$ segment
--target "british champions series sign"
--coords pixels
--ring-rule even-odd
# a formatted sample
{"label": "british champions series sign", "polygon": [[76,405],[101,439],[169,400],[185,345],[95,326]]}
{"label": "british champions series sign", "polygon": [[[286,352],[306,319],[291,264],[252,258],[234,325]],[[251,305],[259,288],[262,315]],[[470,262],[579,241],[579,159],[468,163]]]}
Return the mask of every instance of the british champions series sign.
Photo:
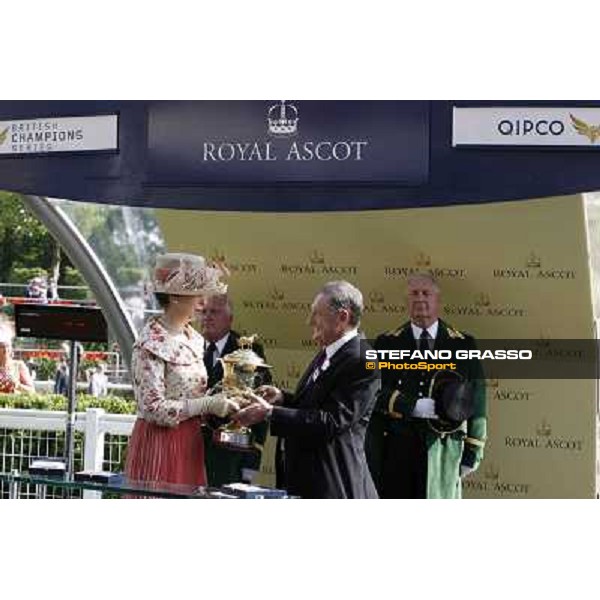
{"label": "british champions series sign", "polygon": [[60,152],[76,152],[109,151],[118,149],[118,115],[103,115],[101,116],[64,117],[55,117],[0,121],[0,155],[41,154]]}
{"label": "british champions series sign", "polygon": [[164,183],[183,180],[192,183],[229,182],[233,183],[290,182],[375,182],[417,185],[425,183],[428,177],[429,138],[428,107],[427,102],[403,102],[401,111],[394,102],[329,102],[325,101],[225,102],[200,101],[191,103],[163,102],[152,104],[149,109],[149,140],[150,178],[153,182]]}

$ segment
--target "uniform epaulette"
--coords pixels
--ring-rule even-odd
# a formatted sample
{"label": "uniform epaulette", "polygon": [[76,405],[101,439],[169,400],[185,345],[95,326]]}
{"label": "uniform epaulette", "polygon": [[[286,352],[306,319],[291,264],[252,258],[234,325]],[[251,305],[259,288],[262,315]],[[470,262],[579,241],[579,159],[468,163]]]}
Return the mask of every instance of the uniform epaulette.
{"label": "uniform epaulette", "polygon": [[450,338],[457,339],[465,339],[465,334],[464,334],[458,330],[448,325],[447,327],[447,331]]}
{"label": "uniform epaulette", "polygon": [[402,333],[406,331],[410,324],[404,324],[397,328],[386,332],[385,335],[394,336],[398,336],[402,334]]}

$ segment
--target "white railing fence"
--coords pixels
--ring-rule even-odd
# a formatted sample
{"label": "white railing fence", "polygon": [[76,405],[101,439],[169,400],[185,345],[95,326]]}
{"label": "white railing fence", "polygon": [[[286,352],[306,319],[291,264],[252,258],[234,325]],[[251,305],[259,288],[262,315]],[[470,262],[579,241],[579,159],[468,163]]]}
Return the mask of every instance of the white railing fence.
{"label": "white railing fence", "polygon": [[[14,470],[26,471],[31,461],[38,458],[64,458],[64,450],[67,413],[63,411],[54,411],[23,409],[0,409],[0,471],[6,473]],[[76,413],[75,424],[75,470],[111,471],[115,472],[123,469],[127,442],[132,430],[135,419],[135,415],[109,414],[102,409],[92,408],[83,413]],[[0,498],[8,498],[8,487],[0,483]],[[32,489],[23,489],[22,497],[34,497],[36,492]],[[83,498],[96,497],[94,492],[84,491]]]}

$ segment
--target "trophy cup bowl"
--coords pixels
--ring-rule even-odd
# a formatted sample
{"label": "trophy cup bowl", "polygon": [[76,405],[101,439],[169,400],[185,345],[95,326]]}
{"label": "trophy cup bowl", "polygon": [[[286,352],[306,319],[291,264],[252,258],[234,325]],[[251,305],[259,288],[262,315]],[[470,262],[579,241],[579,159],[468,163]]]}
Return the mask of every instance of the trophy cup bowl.
{"label": "trophy cup bowl", "polygon": [[[223,392],[230,396],[243,397],[245,393],[250,392],[255,388],[259,368],[272,368],[261,357],[252,350],[252,346],[256,338],[255,336],[241,337],[239,341],[240,348],[218,360],[222,364],[224,373],[222,381],[213,387],[213,391]],[[216,445],[230,449],[248,451],[254,450],[251,428],[231,423],[227,423],[215,429],[213,436],[213,441]],[[249,405],[253,401],[249,400],[242,407]]]}

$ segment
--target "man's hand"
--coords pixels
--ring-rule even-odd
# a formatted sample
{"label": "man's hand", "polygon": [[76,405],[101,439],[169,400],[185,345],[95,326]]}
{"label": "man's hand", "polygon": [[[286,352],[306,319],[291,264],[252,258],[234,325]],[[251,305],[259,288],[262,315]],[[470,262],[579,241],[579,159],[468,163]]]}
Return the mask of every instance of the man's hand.
{"label": "man's hand", "polygon": [[250,405],[236,413],[232,418],[233,422],[243,426],[247,426],[264,421],[271,413],[272,409],[272,405],[261,397],[256,396],[256,400]]}
{"label": "man's hand", "polygon": [[460,477],[463,478],[469,475],[475,471],[475,468],[467,466],[468,465],[461,464],[460,467]]}
{"label": "man's hand", "polygon": [[438,417],[435,411],[435,401],[431,398],[425,397],[423,398],[419,398],[416,403],[412,414],[414,417],[421,418],[437,419]]}
{"label": "man's hand", "polygon": [[274,405],[279,404],[283,401],[283,394],[280,389],[274,386],[270,385],[263,385],[255,390],[256,394],[265,400],[270,404]]}

